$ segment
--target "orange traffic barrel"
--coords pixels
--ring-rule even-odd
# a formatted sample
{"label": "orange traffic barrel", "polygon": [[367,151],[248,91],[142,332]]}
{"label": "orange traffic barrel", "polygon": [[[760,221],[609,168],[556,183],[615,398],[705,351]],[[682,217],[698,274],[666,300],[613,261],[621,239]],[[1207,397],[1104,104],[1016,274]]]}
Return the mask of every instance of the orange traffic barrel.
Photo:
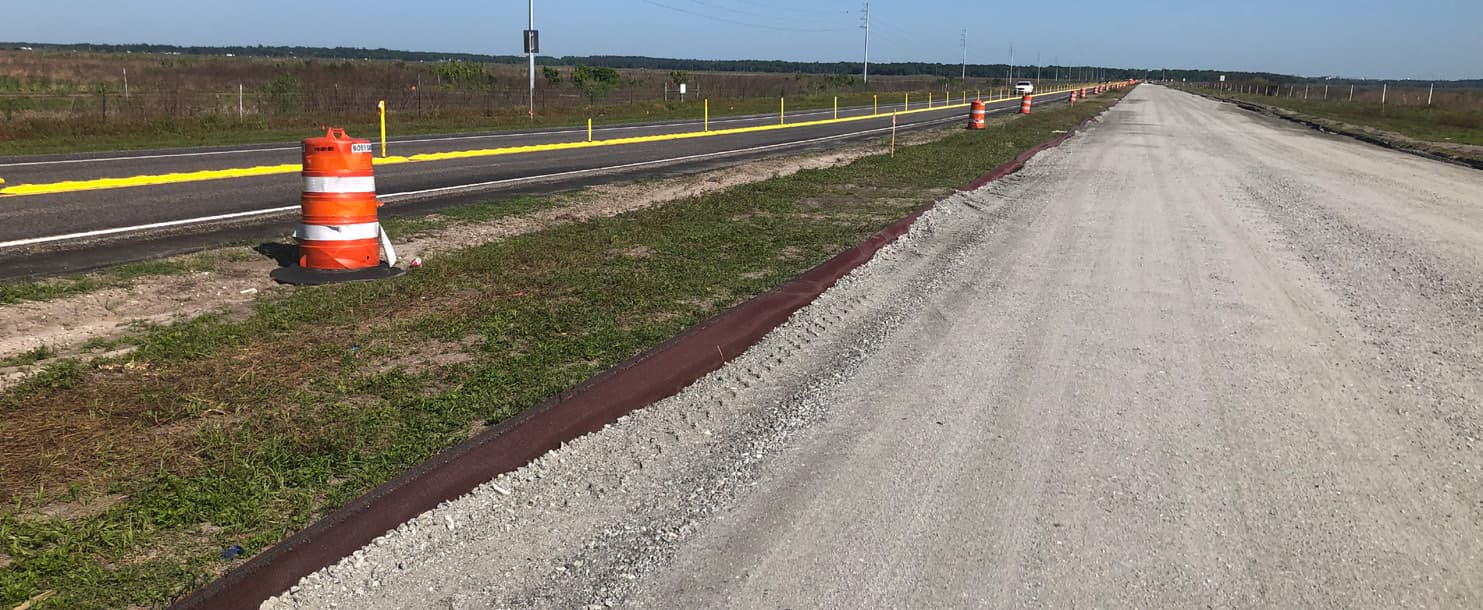
{"label": "orange traffic barrel", "polygon": [[[378,209],[382,204],[376,199],[372,146],[369,140],[349,137],[343,129],[328,128],[324,136],[305,139],[302,143],[302,170],[301,223],[293,234],[299,246],[298,264],[276,270],[270,275],[281,282],[293,284],[322,284],[340,281],[378,279],[399,275],[403,272],[395,266],[395,254],[379,223]],[[388,261],[383,263],[381,255],[384,248]]]}
{"label": "orange traffic barrel", "polygon": [[1020,114],[1031,114],[1032,99],[1032,95],[1027,94],[1022,97],[1022,101],[1020,109]]}
{"label": "orange traffic barrel", "polygon": [[968,125],[968,129],[973,130],[980,130],[985,129],[985,124],[986,110],[985,105],[980,99],[976,99],[971,103],[970,114],[970,121]]}
{"label": "orange traffic barrel", "polygon": [[1082,99],[1086,99],[1087,97],[1087,88],[1083,87],[1080,90],[1080,98]]}
{"label": "orange traffic barrel", "polygon": [[1068,103],[1075,104],[1077,100],[1077,92],[1074,88],[1070,93],[1068,99]]}

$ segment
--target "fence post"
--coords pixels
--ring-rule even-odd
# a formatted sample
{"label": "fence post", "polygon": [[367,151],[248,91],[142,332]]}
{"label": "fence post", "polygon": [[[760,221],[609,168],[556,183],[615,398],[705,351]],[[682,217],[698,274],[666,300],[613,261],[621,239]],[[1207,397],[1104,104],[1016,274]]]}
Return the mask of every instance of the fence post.
{"label": "fence post", "polygon": [[1434,83],[1429,85],[1429,89],[1427,101],[1427,106],[1432,106],[1434,87]]}
{"label": "fence post", "polygon": [[[244,118],[244,89],[243,85],[239,82],[239,122]],[[261,104],[260,109],[261,111]]]}
{"label": "fence post", "polygon": [[1355,85],[1351,84],[1348,101],[1352,102],[1353,101],[1354,91],[1354,86]]}

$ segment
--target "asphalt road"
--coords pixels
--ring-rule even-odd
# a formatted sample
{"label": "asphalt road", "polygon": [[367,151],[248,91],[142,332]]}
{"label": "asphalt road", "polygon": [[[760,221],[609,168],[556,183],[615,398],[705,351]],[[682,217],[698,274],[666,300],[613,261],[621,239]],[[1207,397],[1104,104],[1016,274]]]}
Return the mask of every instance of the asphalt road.
{"label": "asphalt road", "polygon": [[[0,176],[10,184],[41,183],[74,180],[300,163],[300,146],[298,142],[133,151],[125,151],[0,157]],[[584,126],[540,129],[396,137],[388,139],[389,154],[404,155],[460,150],[585,141],[587,134]],[[704,127],[701,120],[595,125],[594,138],[603,139],[699,131]],[[709,123],[712,130],[776,124],[777,113],[728,117],[718,116]],[[832,118],[833,110],[805,110],[786,114],[791,123]],[[839,109],[841,117],[870,115],[871,107],[848,107]],[[350,135],[375,140],[376,134],[356,133]],[[882,107],[887,113],[901,105],[896,103]]]}
{"label": "asphalt road", "polygon": [[[413,205],[431,206],[469,193],[471,184],[483,192],[540,181],[552,188],[593,180],[593,175],[650,175],[687,165],[698,166],[768,154],[790,147],[823,146],[852,137],[878,136],[891,125],[890,116],[838,124],[670,141],[383,166],[377,169],[378,194],[391,205],[388,214]],[[30,251],[58,245],[85,244],[96,238],[92,233],[295,206],[301,186],[296,175],[255,177],[44,195],[0,197],[0,257],[24,258]],[[10,185],[105,177],[116,177],[299,162],[299,148],[278,146],[225,150],[185,151],[22,160],[0,163],[0,175]],[[395,143],[394,154],[409,154],[586,140],[585,131],[557,130],[542,132],[430,138]],[[608,129],[598,137],[624,137],[699,130],[696,123],[669,123]],[[900,129],[911,129],[961,118],[966,122],[966,109],[950,109],[901,116]],[[271,222],[254,217],[196,223],[168,230],[174,233],[203,231],[226,222]],[[773,116],[712,122],[712,129],[774,123]],[[77,234],[86,235],[34,245],[15,242]],[[815,120],[829,116],[812,112],[790,115],[792,121]],[[283,211],[272,222],[291,225],[293,211]],[[1008,111],[1018,104],[1007,102],[994,105],[996,111]],[[846,109],[841,115],[868,114],[867,109]],[[123,235],[143,235],[148,232],[131,230]]]}
{"label": "asphalt road", "polygon": [[575,442],[399,528],[340,564],[311,576],[264,608],[640,607],[657,608],[1338,607],[1483,607],[1483,254],[1483,173],[1327,136],[1169,89],[1142,85],[1090,129],[1008,179],[943,202],[890,247],[740,358],[678,395]]}

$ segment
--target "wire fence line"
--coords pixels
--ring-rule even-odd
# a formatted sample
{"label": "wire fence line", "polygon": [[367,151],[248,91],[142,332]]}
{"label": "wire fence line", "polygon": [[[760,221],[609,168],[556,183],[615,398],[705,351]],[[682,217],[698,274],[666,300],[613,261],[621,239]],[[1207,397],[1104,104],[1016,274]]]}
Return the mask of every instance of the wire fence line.
{"label": "wire fence line", "polygon": [[1178,83],[1184,85],[1235,94],[1319,101],[1351,102],[1363,104],[1378,104],[1415,107],[1433,107],[1451,110],[1472,111],[1483,109],[1483,90],[1427,87],[1392,87],[1385,83],[1371,84],[1315,82],[1311,83],[1273,83],[1261,81]]}

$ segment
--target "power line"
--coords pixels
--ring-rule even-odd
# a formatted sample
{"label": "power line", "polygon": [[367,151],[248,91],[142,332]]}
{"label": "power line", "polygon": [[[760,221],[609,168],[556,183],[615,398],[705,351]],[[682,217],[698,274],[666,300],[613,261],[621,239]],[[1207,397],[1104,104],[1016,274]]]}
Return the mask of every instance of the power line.
{"label": "power line", "polygon": [[714,21],[747,27],[780,31],[805,32],[828,32],[849,30],[849,27],[835,28],[798,28],[752,23],[711,15],[650,0],[642,0],[647,4],[677,12]]}
{"label": "power line", "polygon": [[936,42],[940,42],[939,38],[906,29],[895,25],[887,21],[880,21],[877,25],[896,32],[897,34],[907,38],[925,42],[929,41]]}
{"label": "power line", "polygon": [[897,48],[908,51],[915,54],[922,50],[922,43],[914,41],[908,41],[898,38],[893,34],[878,31],[872,33],[872,38],[878,41],[883,41]]}
{"label": "power line", "polygon": [[[744,11],[702,0],[687,0],[693,4],[699,5],[748,17],[773,20],[783,21],[791,23],[804,23],[821,24],[830,22],[817,19],[802,19],[795,17],[784,16],[784,17]],[[837,19],[831,23],[838,23]]]}
{"label": "power line", "polygon": [[741,4],[745,4],[767,9],[793,12],[805,14],[824,15],[850,14],[856,12],[851,9],[836,9],[832,10],[810,9],[792,7],[776,5],[748,0],[735,0]]}

